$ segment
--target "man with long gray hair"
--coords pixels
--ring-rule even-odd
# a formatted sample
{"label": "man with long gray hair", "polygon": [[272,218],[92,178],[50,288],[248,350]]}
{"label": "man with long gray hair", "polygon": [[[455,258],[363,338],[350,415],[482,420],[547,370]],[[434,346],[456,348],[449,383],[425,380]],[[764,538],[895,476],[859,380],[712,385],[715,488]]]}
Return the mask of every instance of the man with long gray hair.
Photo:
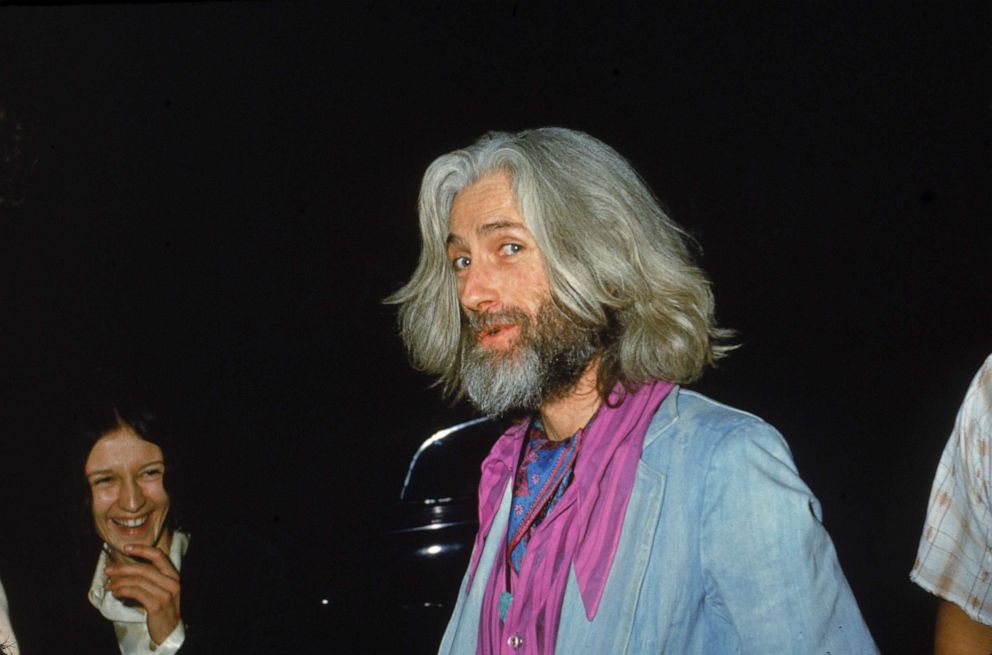
{"label": "man with long gray hair", "polygon": [[422,252],[411,281],[387,300],[400,306],[401,331],[414,366],[436,376],[451,397],[467,397],[482,413],[519,417],[483,461],[479,497],[480,526],[471,560],[439,652],[446,654],[845,653],[877,652],[820,519],[819,503],[799,477],[783,437],[761,420],[682,388],[729,351],[728,332],[716,326],[709,280],[692,261],[685,234],[668,216],[628,162],[607,145],[581,132],[547,127],[513,134],[492,133],[433,162],[424,176],[419,201]]}

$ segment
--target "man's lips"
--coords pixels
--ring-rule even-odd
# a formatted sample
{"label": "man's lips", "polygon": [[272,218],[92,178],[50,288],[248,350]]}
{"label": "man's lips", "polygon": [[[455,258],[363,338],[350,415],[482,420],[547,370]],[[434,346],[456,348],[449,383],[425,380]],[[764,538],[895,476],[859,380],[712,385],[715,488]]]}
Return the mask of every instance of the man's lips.
{"label": "man's lips", "polygon": [[519,326],[515,323],[510,322],[487,325],[479,331],[477,339],[479,344],[484,346],[491,347],[507,341],[513,338],[519,331]]}

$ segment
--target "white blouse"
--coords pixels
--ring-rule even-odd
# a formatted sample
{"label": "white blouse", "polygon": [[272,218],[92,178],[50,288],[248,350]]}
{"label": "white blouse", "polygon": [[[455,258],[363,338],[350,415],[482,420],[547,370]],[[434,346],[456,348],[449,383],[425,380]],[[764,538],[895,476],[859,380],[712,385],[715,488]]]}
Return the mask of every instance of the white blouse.
{"label": "white blouse", "polygon": [[[160,644],[154,644],[151,640],[144,611],[135,607],[128,607],[105,589],[107,580],[104,570],[108,563],[108,554],[106,546],[101,552],[88,595],[91,604],[99,610],[104,617],[112,621],[122,655],[174,655],[185,641],[185,629],[181,620],[171,634]],[[172,538],[169,556],[172,563],[179,572],[181,566],[181,561],[187,550],[189,537],[181,531],[174,531]]]}

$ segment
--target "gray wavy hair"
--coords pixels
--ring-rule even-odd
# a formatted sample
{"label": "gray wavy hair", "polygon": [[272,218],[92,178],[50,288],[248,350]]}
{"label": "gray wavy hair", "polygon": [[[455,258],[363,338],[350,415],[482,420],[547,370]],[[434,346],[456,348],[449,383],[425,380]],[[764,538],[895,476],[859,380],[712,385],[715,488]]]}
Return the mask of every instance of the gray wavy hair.
{"label": "gray wavy hair", "polygon": [[504,172],[511,176],[515,200],[543,256],[555,305],[567,315],[607,335],[607,343],[600,359],[598,383],[604,398],[618,381],[629,388],[655,378],[684,383],[698,379],[702,371],[734,347],[720,343],[733,333],[715,325],[714,302],[707,275],[693,263],[687,244],[692,240],[667,214],[632,166],[614,149],[583,132],[551,127],[512,133],[490,132],[468,147],[439,157],[426,169],[418,199],[422,248],[417,268],[409,282],[384,301],[399,306],[400,331],[414,367],[437,377],[449,397],[463,396],[459,375],[461,316],[456,278],[446,253],[450,210],[456,193],[490,172]]}

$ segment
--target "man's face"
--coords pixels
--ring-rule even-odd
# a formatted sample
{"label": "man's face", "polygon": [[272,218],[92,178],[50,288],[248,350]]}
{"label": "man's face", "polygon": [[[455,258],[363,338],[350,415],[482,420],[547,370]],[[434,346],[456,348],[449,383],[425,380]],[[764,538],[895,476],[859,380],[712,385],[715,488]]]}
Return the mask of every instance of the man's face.
{"label": "man's face", "polygon": [[484,320],[483,327],[476,336],[479,345],[492,351],[508,352],[519,339],[522,327],[519,321],[508,315],[508,311],[522,312],[531,319],[535,318],[541,305],[551,298],[542,255],[515,202],[509,176],[499,172],[487,174],[455,195],[449,219],[448,255],[457,276],[460,304],[465,315]]}
{"label": "man's face", "polygon": [[550,398],[560,396],[572,388],[600,346],[597,334],[568,318],[553,302],[542,256],[515,203],[510,178],[504,173],[492,173],[467,186],[455,197],[449,219],[448,254],[458,280],[459,298],[463,313],[461,368],[462,386],[476,407],[484,413],[496,415],[511,411],[533,411]]}

